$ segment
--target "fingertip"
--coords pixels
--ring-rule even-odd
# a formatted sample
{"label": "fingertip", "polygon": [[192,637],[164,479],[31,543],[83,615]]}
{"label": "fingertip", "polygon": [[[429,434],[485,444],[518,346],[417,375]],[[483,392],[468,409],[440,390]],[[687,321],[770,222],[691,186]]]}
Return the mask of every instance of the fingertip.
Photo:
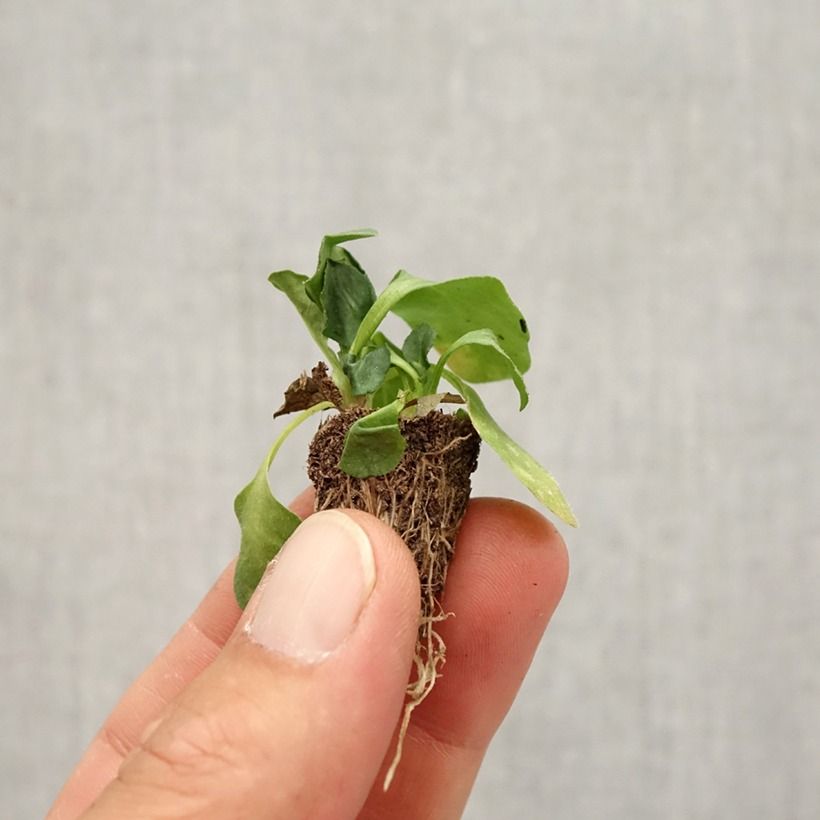
{"label": "fingertip", "polygon": [[[526,560],[541,568],[548,578],[551,586],[559,599],[568,582],[570,562],[568,549],[562,536],[554,524],[537,510],[526,504],[512,499],[492,497],[482,497],[471,500],[459,534],[459,543],[463,546],[469,543],[469,553],[481,552],[501,561],[506,554],[514,561]],[[460,553],[457,547],[456,556]]]}
{"label": "fingertip", "polygon": [[513,499],[497,497],[480,497],[471,499],[465,518],[465,522],[470,518],[480,518],[484,526],[491,526],[495,528],[511,526],[522,533],[538,540],[562,539],[554,524],[539,511],[527,504]]}

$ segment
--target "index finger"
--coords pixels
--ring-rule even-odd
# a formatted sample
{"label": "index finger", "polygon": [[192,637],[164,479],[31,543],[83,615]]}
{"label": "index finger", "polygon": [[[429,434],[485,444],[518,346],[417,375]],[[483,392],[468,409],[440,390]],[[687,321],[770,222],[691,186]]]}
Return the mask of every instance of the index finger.
{"label": "index finger", "polygon": [[444,611],[452,613],[437,629],[446,644],[446,663],[431,693],[412,714],[395,778],[387,793],[382,790],[382,780],[393,753],[391,749],[360,818],[460,817],[488,744],[506,714],[522,682],[543,633],[563,593],[569,572],[566,545],[553,525],[533,509],[513,501],[487,498],[471,501],[457,539],[454,557],[449,569],[443,601]]}

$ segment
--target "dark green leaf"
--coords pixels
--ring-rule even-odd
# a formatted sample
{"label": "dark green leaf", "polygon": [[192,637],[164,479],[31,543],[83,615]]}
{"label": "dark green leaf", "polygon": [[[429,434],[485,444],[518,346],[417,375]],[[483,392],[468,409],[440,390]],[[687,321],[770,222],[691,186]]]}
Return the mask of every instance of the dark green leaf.
{"label": "dark green leaf", "polygon": [[356,259],[347,251],[339,246],[341,243],[376,236],[377,232],[371,229],[360,229],[337,234],[327,235],[323,238],[320,247],[316,272],[307,283],[306,290],[308,297],[317,304],[321,304],[327,262],[331,259],[348,265],[357,269],[363,273],[363,269]]}
{"label": "dark green leaf", "polygon": [[496,451],[517,477],[533,494],[542,503],[557,516],[572,526],[577,526],[577,520],[554,477],[529,454],[506,434],[491,416],[475,390],[446,369],[443,375],[463,397],[467,403],[467,411],[480,437]]}
{"label": "dark green leaf", "polygon": [[422,323],[411,330],[404,342],[402,348],[402,354],[406,361],[413,365],[422,377],[426,373],[429,366],[427,355],[432,347],[435,337],[435,331],[427,323]]}
{"label": "dark green leaf", "polygon": [[500,362],[505,363],[507,369],[506,378],[510,378],[514,383],[519,393],[520,403],[519,409],[523,410],[528,401],[528,395],[522,375],[512,360],[502,348],[495,334],[491,331],[485,328],[467,332],[448,347],[441,355],[439,359],[430,371],[428,388],[432,391],[436,389],[446,362],[459,353],[462,366],[470,366],[474,360],[480,360],[487,348],[498,354]]}
{"label": "dark green leaf", "polygon": [[398,399],[390,404],[363,417],[353,424],[348,431],[339,466],[345,472],[354,477],[360,478],[383,475],[389,472],[397,466],[406,448],[406,442],[399,429],[398,416],[404,405],[403,399]]}
{"label": "dark green leaf", "polygon": [[[392,310],[413,327],[426,323],[432,326],[436,333],[436,347],[441,353],[467,332],[487,328],[495,334],[503,351],[523,374],[530,367],[529,334],[521,312],[511,300],[503,284],[495,277],[467,277],[439,283],[428,283],[428,287],[412,289],[395,305]],[[504,357],[491,347],[456,353],[448,365],[458,375],[472,382],[485,382],[508,378],[509,366]]]}
{"label": "dark green leaf", "polygon": [[234,590],[239,605],[244,608],[260,580],[267,565],[275,556],[300,522],[299,518],[278,501],[272,494],[268,482],[268,474],[272,460],[289,434],[300,424],[315,413],[333,406],[330,402],[323,402],[302,412],[285,428],[272,447],[253,479],[236,497],[234,507],[241,529],[240,553],[234,576]]}
{"label": "dark green leaf", "polygon": [[323,294],[323,301],[326,317],[326,322],[323,330],[324,335],[337,341],[343,350],[349,349],[363,319],[375,301],[376,295],[372,284],[365,273],[347,264],[328,260],[326,270]]}
{"label": "dark green leaf", "polygon": [[345,364],[345,371],[349,378],[352,388],[353,395],[364,395],[373,393],[381,386],[390,367],[390,351],[386,346],[382,346],[368,352],[360,359],[352,363]]}

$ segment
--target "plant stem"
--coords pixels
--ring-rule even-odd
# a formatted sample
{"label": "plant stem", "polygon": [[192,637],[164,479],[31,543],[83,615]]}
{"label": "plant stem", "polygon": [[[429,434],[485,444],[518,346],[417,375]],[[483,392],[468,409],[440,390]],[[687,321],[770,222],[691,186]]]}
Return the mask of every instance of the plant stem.
{"label": "plant stem", "polygon": [[334,407],[331,401],[323,401],[303,411],[287,424],[275,441],[271,448],[265,461],[266,469],[269,469],[273,459],[284,442],[294,430],[309,418],[316,413]]}
{"label": "plant stem", "polygon": [[400,356],[391,350],[390,353],[390,363],[403,371],[411,377],[413,384],[418,386],[420,383],[420,378],[415,369]]}
{"label": "plant stem", "polygon": [[350,348],[351,355],[358,355],[374,334],[389,311],[407,294],[418,289],[428,287],[433,283],[412,276],[404,270],[400,270],[378,297],[362,320],[362,321]]}

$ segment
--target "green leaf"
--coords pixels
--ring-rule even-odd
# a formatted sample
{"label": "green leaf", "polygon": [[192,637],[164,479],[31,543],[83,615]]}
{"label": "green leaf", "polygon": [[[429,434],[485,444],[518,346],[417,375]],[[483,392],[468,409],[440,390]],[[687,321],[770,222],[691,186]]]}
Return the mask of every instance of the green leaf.
{"label": "green leaf", "polygon": [[427,371],[429,367],[427,356],[434,343],[435,331],[427,323],[422,323],[411,330],[404,342],[402,348],[402,354],[405,360],[415,367],[422,377]]}
{"label": "green leaf", "polygon": [[503,431],[489,413],[475,390],[468,385],[449,370],[445,370],[443,375],[463,397],[467,403],[467,411],[481,439],[489,444],[500,456],[524,485],[532,492],[535,497],[557,516],[571,526],[577,526],[577,520],[554,477],[529,454]]}
{"label": "green leaf", "polygon": [[332,260],[346,264],[357,269],[363,273],[363,269],[356,259],[345,249],[338,247],[341,243],[376,236],[377,232],[371,229],[360,229],[325,236],[320,246],[317,267],[314,276],[307,282],[306,291],[309,298],[316,304],[322,303],[327,260]]}
{"label": "green leaf", "polygon": [[[425,288],[416,288],[409,292],[393,307],[393,311],[414,328],[425,322],[432,326],[436,333],[436,347],[441,353],[467,332],[486,328],[495,333],[501,348],[522,374],[530,367],[529,332],[521,312],[512,301],[501,281],[493,277],[467,277],[439,283],[431,283]],[[509,363],[494,348],[486,347],[479,350],[461,351],[452,357],[448,366],[458,375],[471,382],[485,382],[509,378]]]}
{"label": "green leaf", "polygon": [[375,331],[370,338],[370,344],[374,346],[385,346],[389,350],[391,367],[385,379],[388,389],[384,390],[380,389],[370,397],[370,407],[378,408],[390,403],[398,396],[399,390],[403,389],[412,390],[420,386],[420,377],[414,368],[405,360],[401,350],[388,338],[380,331]]}
{"label": "green leaf", "polygon": [[397,466],[406,448],[406,442],[400,431],[398,423],[399,412],[403,409],[404,402],[401,398],[363,417],[354,423],[348,431],[339,466],[345,472],[354,477],[360,478],[383,475],[389,472]]}
{"label": "green leaf", "polygon": [[[362,321],[355,338],[350,347],[351,354],[358,354],[368,343],[389,311],[400,301],[414,291],[431,287],[434,283],[413,276],[400,269],[388,285],[379,295]],[[414,324],[421,324],[420,321]]]}
{"label": "green leaf", "polygon": [[269,280],[273,286],[284,293],[288,297],[299,313],[310,334],[319,347],[333,369],[335,375],[347,380],[342,373],[341,363],[336,355],[327,344],[327,340],[323,332],[325,317],[322,309],[308,298],[305,288],[308,278],[290,270],[282,270],[270,273]]}
{"label": "green leaf", "polygon": [[386,346],[382,346],[368,352],[357,361],[345,364],[345,371],[350,380],[353,394],[357,396],[374,393],[381,386],[390,367],[390,351]]}
{"label": "green leaf", "polygon": [[372,284],[366,274],[360,270],[347,264],[328,260],[326,267],[323,295],[323,301],[326,319],[323,331],[324,335],[337,341],[343,350],[349,349],[363,319],[375,301],[376,295]]}
{"label": "green leaf", "polygon": [[404,380],[398,368],[391,366],[386,375],[381,385],[371,396],[370,400],[372,408],[380,408],[391,403],[396,400],[400,391],[404,386]]}
{"label": "green leaf", "polygon": [[295,428],[317,412],[332,407],[331,402],[322,402],[300,413],[283,431],[277,439],[254,477],[247,486],[242,489],[235,499],[234,509],[241,528],[240,552],[234,575],[234,590],[239,605],[244,608],[260,580],[267,565],[275,556],[300,522],[299,518],[272,495],[268,481],[268,474],[272,461],[285,440]]}
{"label": "green leaf", "polygon": [[518,391],[520,400],[519,410],[523,410],[528,402],[528,395],[522,375],[513,361],[502,348],[495,334],[490,330],[486,328],[467,332],[448,347],[441,355],[439,359],[430,371],[428,385],[430,391],[435,390],[442,375],[445,363],[458,352],[461,356],[460,363],[468,365],[481,357],[485,348],[489,348],[497,353],[501,361],[506,363],[507,371],[506,378],[512,379]]}

